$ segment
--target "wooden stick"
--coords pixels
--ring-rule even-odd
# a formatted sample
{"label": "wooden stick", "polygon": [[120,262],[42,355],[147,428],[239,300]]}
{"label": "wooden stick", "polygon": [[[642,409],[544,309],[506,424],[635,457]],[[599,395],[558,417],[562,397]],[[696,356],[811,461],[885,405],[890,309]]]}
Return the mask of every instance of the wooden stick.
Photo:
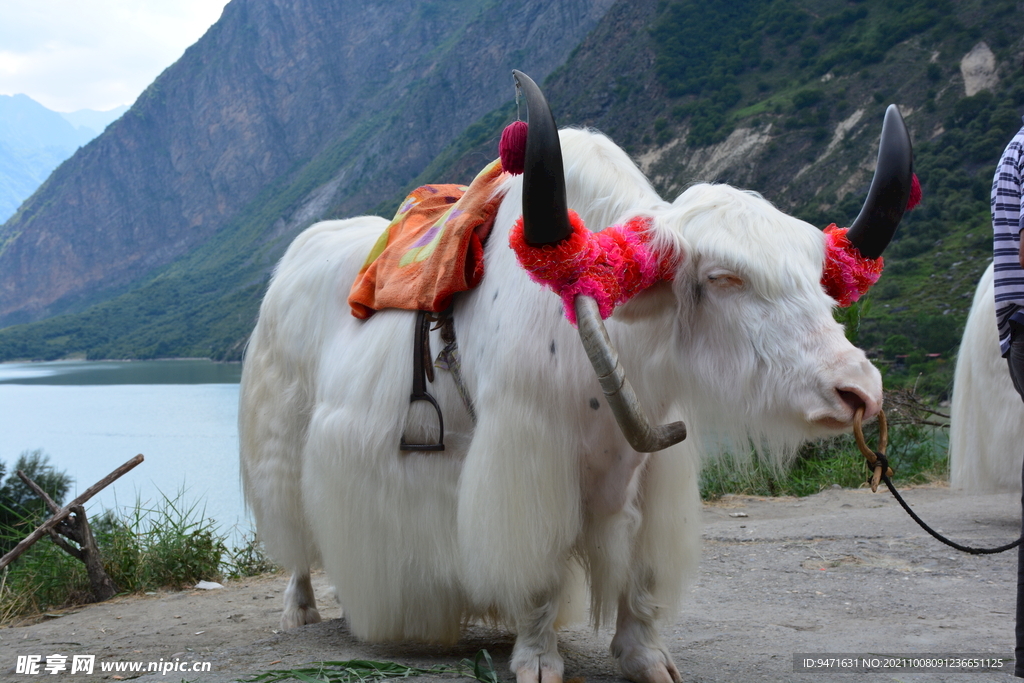
{"label": "wooden stick", "polygon": [[[59,505],[54,501],[50,497],[47,492],[26,475],[23,471],[18,470],[16,474],[34,493],[42,499],[53,514],[59,513],[60,509]],[[50,528],[47,531],[52,541],[68,553],[77,559],[84,562],[85,558],[81,549],[73,547],[64,540],[56,528]],[[75,541],[81,544],[77,538],[70,537]]]}
{"label": "wooden stick", "polygon": [[139,454],[114,470],[48,519],[0,559],[0,569],[4,568],[42,537],[48,534],[49,529],[54,527],[70,515],[73,507],[81,506],[103,489],[145,460],[144,456]]}
{"label": "wooden stick", "polygon": [[84,563],[86,560],[85,554],[82,548],[76,548],[63,539],[59,533],[54,528],[50,528],[48,533],[52,541],[59,547],[72,556]]}
{"label": "wooden stick", "polygon": [[32,480],[22,471],[18,469],[17,475],[35,494],[41,498],[50,509],[51,514],[57,514],[59,511],[59,507],[41,487]]}

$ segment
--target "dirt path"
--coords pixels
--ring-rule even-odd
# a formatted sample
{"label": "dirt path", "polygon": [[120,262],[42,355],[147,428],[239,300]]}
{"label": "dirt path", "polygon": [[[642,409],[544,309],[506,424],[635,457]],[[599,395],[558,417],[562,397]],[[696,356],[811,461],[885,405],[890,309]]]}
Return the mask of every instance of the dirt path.
{"label": "dirt path", "polygon": [[[705,682],[763,681],[1014,681],[1005,674],[871,673],[793,673],[794,653],[1012,654],[1016,553],[971,557],[933,541],[908,518],[888,493],[832,489],[812,497],[773,499],[730,497],[704,508],[705,530],[700,574],[677,622],[662,633],[686,681]],[[129,678],[135,674],[102,674],[98,662],[163,661],[210,662],[210,672],[145,674],[137,681],[231,681],[269,669],[288,668],[318,660],[379,659],[423,666],[452,665],[486,647],[492,653],[502,680],[511,680],[507,665],[514,639],[505,631],[471,626],[455,648],[358,643],[349,635],[339,608],[323,597],[328,585],[323,574],[313,577],[325,622],[288,632],[276,632],[287,576],[279,575],[232,582],[226,588],[129,597],[71,610],[32,625],[0,630],[0,681],[53,680],[48,674],[33,676],[15,673],[17,655],[52,655],[94,654],[98,663],[92,676],[68,676],[73,680]],[[1020,508],[1014,495],[967,496],[937,487],[911,489],[906,496],[924,518],[956,539],[975,545],[999,545],[1017,536]],[[559,633],[567,679],[581,677],[588,682],[620,680],[607,650],[611,635],[579,625]]]}

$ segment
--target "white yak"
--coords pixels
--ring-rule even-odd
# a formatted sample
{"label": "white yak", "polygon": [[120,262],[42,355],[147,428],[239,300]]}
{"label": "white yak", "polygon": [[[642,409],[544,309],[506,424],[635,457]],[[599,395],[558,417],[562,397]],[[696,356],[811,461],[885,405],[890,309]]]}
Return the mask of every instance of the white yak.
{"label": "white yak", "polygon": [[[439,372],[430,389],[443,412],[447,449],[441,453],[401,452],[399,442],[435,439],[438,418],[422,403],[410,406],[414,312],[388,309],[360,321],[350,314],[345,300],[353,279],[387,221],[373,216],[317,223],[297,237],[275,270],[244,360],[240,410],[241,462],[245,492],[268,552],[293,573],[285,598],[284,627],[319,621],[308,569],[321,564],[333,582],[352,633],[363,639],[454,642],[468,618],[494,617],[518,634],[510,665],[520,683],[557,683],[563,676],[555,628],[560,613],[569,616],[586,582],[593,621],[615,623],[611,651],[625,677],[643,683],[679,681],[679,674],[657,631],[671,618],[698,565],[700,542],[698,480],[702,435],[724,430],[762,445],[783,462],[802,440],[849,429],[856,409],[875,415],[882,401],[881,376],[832,318],[833,301],[821,286],[827,241],[820,229],[782,213],[758,195],[723,185],[695,185],[670,204],[662,200],[623,150],[595,131],[557,130],[533,81],[523,84],[531,104],[526,177],[510,177],[485,250],[486,274],[479,287],[456,297],[452,312],[461,358],[461,376],[477,415],[474,423],[450,373]],[[644,445],[619,429],[635,417],[613,389],[606,397],[560,299],[530,279],[509,246],[509,230],[521,213],[527,213],[527,243],[552,242],[531,223],[544,222],[558,192],[592,230],[639,216],[651,218],[650,246],[675,264],[671,277],[636,295],[607,318],[607,332],[642,406],[657,420],[685,418],[691,436],[681,443]],[[877,190],[883,155],[867,203],[849,235],[868,258],[877,257],[907,206],[911,163],[909,138],[900,118],[901,170],[896,200]],[[564,179],[529,181],[537,168],[563,152]],[[432,349],[441,348],[437,332],[431,332]],[[880,239],[870,229],[883,223]]]}
{"label": "white yak", "polygon": [[949,448],[951,486],[969,493],[985,493],[1007,491],[1020,491],[1022,463],[1024,459],[1024,404],[1013,386],[1006,360],[1000,353],[995,311],[993,265],[990,264],[979,280],[958,353],[954,377],[951,413]]}

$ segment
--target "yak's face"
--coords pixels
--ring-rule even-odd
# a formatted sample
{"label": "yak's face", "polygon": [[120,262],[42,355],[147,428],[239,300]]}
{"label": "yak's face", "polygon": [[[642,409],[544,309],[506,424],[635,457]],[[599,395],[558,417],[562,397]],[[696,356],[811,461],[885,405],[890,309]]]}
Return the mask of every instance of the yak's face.
{"label": "yak's face", "polygon": [[784,440],[813,437],[850,428],[857,408],[864,407],[866,419],[878,413],[882,400],[881,376],[861,350],[853,346],[831,314],[835,303],[820,286],[826,245],[823,234],[812,226],[780,212],[760,197],[725,186],[699,185],[688,190],[657,221],[660,233],[676,234],[681,256],[673,287],[678,306],[679,341],[687,394],[713,399],[704,406],[718,405],[712,411],[764,434],[780,434]]}

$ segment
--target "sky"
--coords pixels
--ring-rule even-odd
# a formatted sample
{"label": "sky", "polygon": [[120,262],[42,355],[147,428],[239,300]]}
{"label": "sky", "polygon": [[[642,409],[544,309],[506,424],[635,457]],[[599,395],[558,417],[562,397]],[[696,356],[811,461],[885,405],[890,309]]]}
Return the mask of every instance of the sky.
{"label": "sky", "polygon": [[85,109],[104,111],[123,105],[131,105],[137,97],[163,70],[172,64],[217,21],[227,0],[0,0],[0,94],[9,95],[23,93],[54,111],[69,112]]}

